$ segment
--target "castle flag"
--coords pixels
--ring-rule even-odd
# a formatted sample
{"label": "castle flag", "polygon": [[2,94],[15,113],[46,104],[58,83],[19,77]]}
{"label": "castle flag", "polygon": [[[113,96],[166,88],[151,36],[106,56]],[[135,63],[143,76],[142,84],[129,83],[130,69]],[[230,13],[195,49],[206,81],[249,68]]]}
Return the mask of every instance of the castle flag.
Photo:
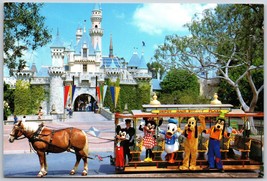
{"label": "castle flag", "polygon": [[99,104],[101,102],[101,98],[100,87],[98,85],[96,88],[98,100]]}
{"label": "castle flag", "polygon": [[104,104],[104,101],[107,89],[108,86],[106,85],[104,85],[103,90],[103,95],[102,100]]}
{"label": "castle flag", "polygon": [[119,97],[120,87],[115,87],[115,107],[116,109],[117,102]]}
{"label": "castle flag", "polygon": [[[72,86],[70,84],[69,89],[69,101],[66,102],[70,103],[72,100]],[[68,99],[67,98],[67,100],[68,100]]]}
{"label": "castle flag", "polygon": [[66,104],[69,93],[70,86],[68,85],[64,87],[64,109],[66,106]]}
{"label": "castle flag", "polygon": [[115,103],[115,91],[114,86],[111,86],[110,89],[112,99],[113,103],[114,105]]}

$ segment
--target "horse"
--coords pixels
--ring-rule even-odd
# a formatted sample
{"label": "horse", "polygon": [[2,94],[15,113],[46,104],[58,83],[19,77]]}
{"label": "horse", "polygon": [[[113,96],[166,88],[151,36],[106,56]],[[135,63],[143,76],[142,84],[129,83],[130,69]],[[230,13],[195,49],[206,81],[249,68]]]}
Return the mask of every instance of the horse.
{"label": "horse", "polygon": [[47,170],[46,153],[61,153],[65,151],[74,152],[76,156],[76,162],[73,168],[70,172],[70,175],[74,175],[78,167],[80,160],[83,159],[84,165],[84,169],[81,176],[86,176],[88,171],[88,152],[89,154],[88,145],[88,137],[84,131],[77,128],[71,127],[56,130],[46,127],[43,123],[39,124],[35,122],[24,122],[20,121],[14,125],[9,137],[9,142],[12,143],[16,140],[27,138],[31,144],[33,149],[35,150],[39,158],[40,166],[40,170],[37,176],[40,177],[44,177],[48,172]]}

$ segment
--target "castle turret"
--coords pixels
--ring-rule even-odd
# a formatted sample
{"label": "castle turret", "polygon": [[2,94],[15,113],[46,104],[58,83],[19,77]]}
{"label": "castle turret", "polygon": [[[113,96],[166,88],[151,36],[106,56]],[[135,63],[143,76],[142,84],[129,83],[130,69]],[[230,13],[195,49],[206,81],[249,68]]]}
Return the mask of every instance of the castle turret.
{"label": "castle turret", "polygon": [[97,45],[101,53],[102,51],[102,43],[103,29],[101,28],[102,16],[102,9],[101,9],[99,4],[96,4],[95,8],[92,11],[91,20],[92,26],[90,30],[89,35],[91,36],[93,48],[96,49]]}
{"label": "castle turret", "polygon": [[52,66],[59,67],[63,67],[64,65],[64,55],[65,47],[64,47],[59,35],[59,31],[57,29],[57,35],[53,43],[50,48],[51,52],[52,62]]}
{"label": "castle turret", "polygon": [[50,107],[51,109],[53,105],[55,109],[55,112],[59,114],[63,114],[64,113],[64,109],[63,104],[64,106],[64,99],[63,101],[64,95],[64,91],[63,80],[62,76],[63,76],[65,72],[63,67],[55,67],[51,66],[53,67],[49,67],[48,74],[49,72],[50,80]]}
{"label": "castle turret", "polygon": [[127,70],[131,73],[135,73],[136,72],[140,62],[140,59],[136,51],[134,51],[132,56],[127,66]]}
{"label": "castle turret", "polygon": [[15,77],[19,80],[25,80],[23,81],[29,82],[30,80],[34,75],[34,71],[28,68],[30,67],[26,66],[25,65],[24,69],[20,70],[21,71],[16,70],[16,71],[14,70],[13,72]]}

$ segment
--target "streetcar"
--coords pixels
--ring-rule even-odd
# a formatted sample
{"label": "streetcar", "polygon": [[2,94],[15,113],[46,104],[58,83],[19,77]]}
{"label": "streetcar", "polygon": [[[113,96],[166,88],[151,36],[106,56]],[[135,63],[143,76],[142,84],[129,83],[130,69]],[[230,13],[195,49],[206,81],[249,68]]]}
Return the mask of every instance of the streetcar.
{"label": "streetcar", "polygon": [[[125,164],[123,169],[115,168],[117,173],[136,172],[149,172],[153,171],[158,172],[164,172],[171,171],[182,172],[181,168],[183,164],[183,160],[185,156],[185,151],[184,144],[185,138],[182,133],[177,139],[180,147],[174,153],[174,161],[170,162],[168,159],[168,154],[165,149],[167,143],[161,130],[166,130],[168,125],[168,120],[173,119],[177,120],[176,127],[182,132],[184,130],[189,118],[195,118],[198,124],[200,124],[199,117],[204,115],[205,123],[205,129],[211,128],[216,122],[219,116],[223,114],[225,118],[225,126],[226,128],[231,126],[232,131],[227,137],[223,137],[220,141],[220,147],[221,159],[224,171],[235,170],[251,170],[258,171],[260,176],[263,172],[263,124],[264,114],[263,112],[255,113],[246,113],[239,109],[233,109],[233,106],[229,104],[214,105],[210,104],[170,105],[147,105],[143,105],[143,110],[134,110],[129,113],[115,113],[115,128],[119,127],[123,128],[125,120],[128,119],[132,120],[131,126],[135,129],[134,137],[134,144],[130,148],[131,159],[125,160]],[[207,157],[209,137],[206,133],[198,133],[198,143],[196,163],[197,168],[192,171],[200,172],[204,171],[208,166],[208,159]],[[153,120],[156,122],[156,126],[154,134],[156,145],[155,143],[152,149],[152,153],[153,157],[151,161],[146,161],[146,149],[144,146],[144,133],[138,128],[144,124],[144,120]],[[250,134],[250,136],[245,135],[243,130],[246,121],[252,118],[254,119],[255,126],[258,131],[257,135]],[[116,155],[117,144],[114,140],[114,164],[116,160],[122,158]],[[114,134],[118,134],[116,130]]]}

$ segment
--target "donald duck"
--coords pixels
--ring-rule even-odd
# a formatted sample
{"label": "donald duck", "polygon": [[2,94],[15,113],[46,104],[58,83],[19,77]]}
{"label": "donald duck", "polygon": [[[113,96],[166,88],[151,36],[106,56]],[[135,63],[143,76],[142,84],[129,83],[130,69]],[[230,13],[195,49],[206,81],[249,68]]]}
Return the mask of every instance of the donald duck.
{"label": "donald duck", "polygon": [[180,128],[177,128],[177,125],[178,121],[176,119],[172,118],[171,118],[168,120],[169,124],[167,126],[167,131],[161,130],[159,132],[164,135],[165,135],[165,152],[168,154],[170,154],[170,158],[168,162],[170,163],[174,163],[175,161],[174,156],[176,151],[178,151],[179,147],[178,137],[180,136],[182,131],[181,130]]}

